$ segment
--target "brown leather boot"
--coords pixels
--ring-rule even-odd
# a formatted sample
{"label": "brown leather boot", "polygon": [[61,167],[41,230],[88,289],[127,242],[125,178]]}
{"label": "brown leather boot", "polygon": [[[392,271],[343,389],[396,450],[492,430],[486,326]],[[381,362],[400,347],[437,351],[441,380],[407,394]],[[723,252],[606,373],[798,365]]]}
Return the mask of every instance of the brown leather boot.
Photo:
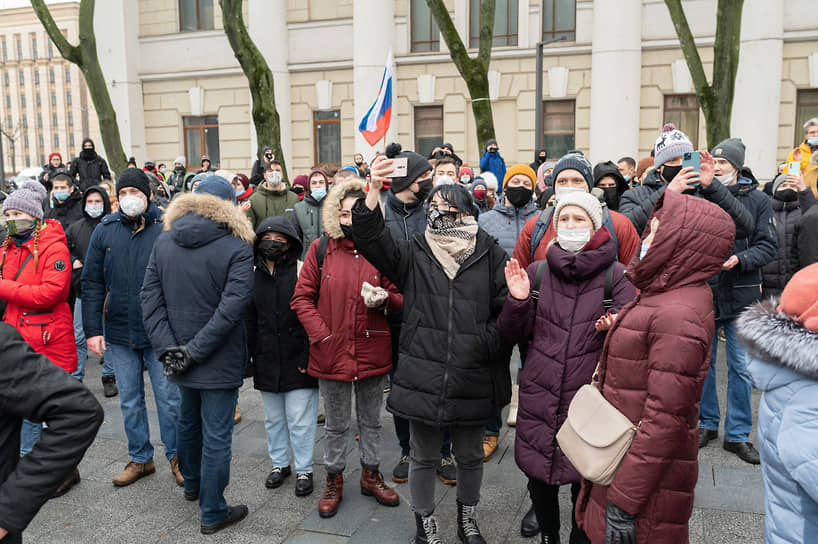
{"label": "brown leather boot", "polygon": [[362,475],[360,480],[361,494],[368,496],[374,496],[377,502],[383,505],[390,506],[395,506],[399,505],[400,499],[396,492],[384,483],[383,477],[379,471],[367,469],[362,469]]}
{"label": "brown leather boot", "polygon": [[238,404],[237,403],[234,418],[234,425],[235,425],[239,424],[242,420],[242,415],[239,408]]}
{"label": "brown leather boot", "polygon": [[343,496],[343,473],[334,474],[328,473],[326,488],[319,502],[318,506],[319,516],[323,518],[329,518],[336,514]]}
{"label": "brown leather boot", "polygon": [[170,467],[175,478],[176,484],[181,487],[184,486],[184,479],[179,469],[178,459],[178,455],[170,459],[169,464],[170,462]]}
{"label": "brown leather boot", "polygon": [[143,477],[155,473],[155,466],[152,460],[145,463],[138,463],[133,461],[129,462],[121,473],[113,479],[113,485],[121,487],[130,485]]}

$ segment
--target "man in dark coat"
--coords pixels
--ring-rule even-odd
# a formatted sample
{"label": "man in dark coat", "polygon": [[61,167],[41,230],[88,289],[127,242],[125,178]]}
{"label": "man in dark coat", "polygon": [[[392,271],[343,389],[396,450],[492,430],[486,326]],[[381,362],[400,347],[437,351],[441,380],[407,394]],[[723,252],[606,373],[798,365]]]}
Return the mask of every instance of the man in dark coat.
{"label": "man in dark coat", "polygon": [[790,261],[790,269],[793,274],[801,269],[818,262],[818,206],[813,206],[808,210],[803,212],[801,217],[795,227],[792,238],[792,246],[789,257]]}
{"label": "man in dark coat", "polygon": [[78,180],[78,185],[81,191],[85,191],[89,186],[98,185],[101,181],[113,179],[105,159],[97,154],[94,143],[90,138],[85,138],[82,143],[82,149],[78,157],[73,159],[69,172],[72,179]]}
{"label": "man in dark coat", "polygon": [[216,175],[204,179],[193,193],[183,194],[173,201],[164,215],[164,233],[158,237],[147,268],[140,298],[146,330],[154,350],[163,362],[165,374],[180,390],[181,402],[177,424],[179,465],[184,481],[186,500],[199,500],[201,511],[201,534],[212,534],[245,518],[249,509],[244,505],[228,506],[223,494],[229,480],[232,434],[238,389],[242,384],[247,353],[247,340],[243,318],[253,293],[253,231],[245,216],[235,204],[235,192],[230,182]]}
{"label": "man in dark coat", "polygon": [[[0,324],[0,436],[0,540],[5,544],[21,544],[22,533],[43,505],[74,470],[93,441],[103,420],[103,410],[92,394],[82,385],[43,356],[34,351],[14,328],[6,324]],[[28,455],[20,457],[20,430],[23,418],[49,424],[43,431],[40,439]]]}
{"label": "man in dark coat", "polygon": [[56,174],[63,173],[68,173],[68,167],[63,163],[61,155],[56,152],[54,152],[49,155],[49,163],[43,166],[43,170],[40,175],[39,178],[40,183],[46,188],[47,192],[51,193],[52,187],[53,179]]}
{"label": "man in dark coat", "polygon": [[262,156],[255,161],[252,167],[250,179],[250,183],[254,186],[257,187],[265,182],[264,174],[267,169],[267,167],[275,158],[272,148],[269,146],[265,146],[262,151]]}
{"label": "man in dark coat", "polygon": [[70,176],[64,173],[59,173],[52,178],[53,189],[51,193],[51,202],[45,204],[45,218],[58,220],[65,231],[71,224],[83,218],[83,193],[76,188]]}

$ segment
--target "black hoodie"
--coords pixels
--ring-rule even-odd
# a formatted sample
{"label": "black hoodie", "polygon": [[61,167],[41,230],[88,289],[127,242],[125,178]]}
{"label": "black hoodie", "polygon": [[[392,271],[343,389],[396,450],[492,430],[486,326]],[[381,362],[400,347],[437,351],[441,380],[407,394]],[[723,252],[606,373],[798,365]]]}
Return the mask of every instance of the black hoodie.
{"label": "black hoodie", "polygon": [[[52,201],[53,207],[47,207],[44,216],[48,219],[54,219],[60,222],[65,231],[74,223],[83,218],[83,210],[84,206],[82,193],[76,187],[73,192],[69,195],[67,199],[61,202],[52,197]],[[46,206],[50,205],[47,202]]]}
{"label": "black hoodie", "polygon": [[[111,213],[111,207],[107,191],[102,186],[91,186],[82,197],[81,204],[81,218],[73,222],[66,230],[67,245],[70,252],[72,267],[72,290],[77,298],[81,295],[81,278],[82,268],[73,268],[73,264],[76,260],[83,264],[89,246],[92,233],[104,216]],[[103,201],[103,214],[96,218],[90,217],[85,211],[86,201],[89,195],[95,193],[100,194]],[[74,194],[80,193],[76,190]]]}

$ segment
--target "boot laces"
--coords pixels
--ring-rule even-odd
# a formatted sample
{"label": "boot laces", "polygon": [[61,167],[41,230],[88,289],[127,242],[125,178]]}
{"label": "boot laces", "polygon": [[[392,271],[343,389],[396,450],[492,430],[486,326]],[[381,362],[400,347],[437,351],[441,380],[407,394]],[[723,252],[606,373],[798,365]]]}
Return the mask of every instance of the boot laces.
{"label": "boot laces", "polygon": [[476,506],[461,505],[462,511],[462,528],[465,536],[481,536],[476,520]]}
{"label": "boot laces", "polygon": [[438,531],[435,518],[431,515],[428,516],[424,516],[420,519],[422,519],[423,528],[426,536],[427,544],[443,544],[439,537],[437,533]]}

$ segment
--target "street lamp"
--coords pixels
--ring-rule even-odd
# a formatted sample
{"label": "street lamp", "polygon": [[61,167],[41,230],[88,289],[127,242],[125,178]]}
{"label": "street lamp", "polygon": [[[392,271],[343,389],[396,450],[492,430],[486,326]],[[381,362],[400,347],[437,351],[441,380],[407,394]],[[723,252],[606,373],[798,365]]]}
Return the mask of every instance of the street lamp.
{"label": "street lamp", "polygon": [[566,36],[563,35],[558,38],[553,38],[541,41],[536,44],[536,70],[535,105],[535,153],[539,153],[543,146],[543,125],[542,82],[543,68],[542,63],[543,51],[543,47],[549,44],[566,40]]}

